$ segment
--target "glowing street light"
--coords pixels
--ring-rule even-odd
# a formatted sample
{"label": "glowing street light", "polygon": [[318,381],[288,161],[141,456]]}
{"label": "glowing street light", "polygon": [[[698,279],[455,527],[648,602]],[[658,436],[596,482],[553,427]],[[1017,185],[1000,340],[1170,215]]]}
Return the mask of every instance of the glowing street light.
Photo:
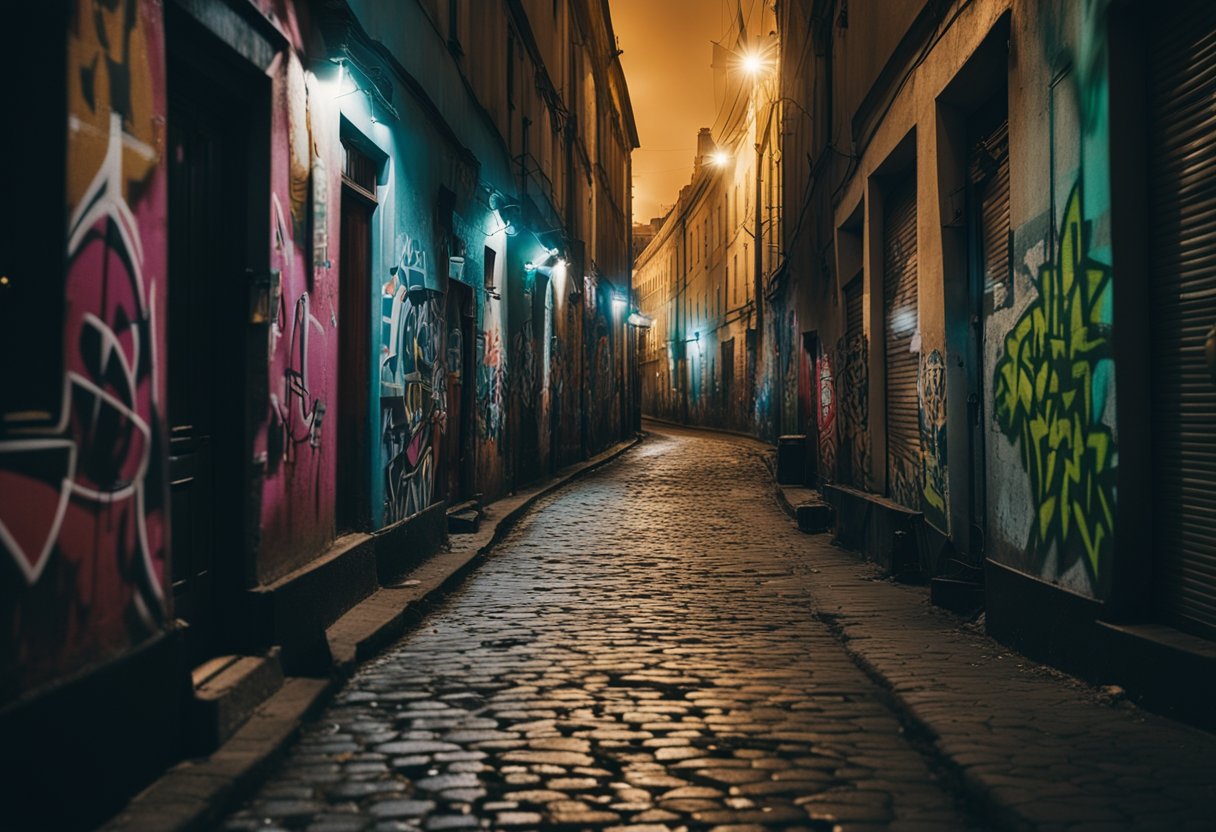
{"label": "glowing street light", "polygon": [[754,52],[743,54],[741,61],[743,70],[749,75],[756,76],[765,71],[766,67],[766,62],[761,54]]}
{"label": "glowing street light", "polygon": [[709,160],[711,164],[717,167],[724,167],[729,164],[732,158],[730,154],[722,150],[717,150],[710,155]]}

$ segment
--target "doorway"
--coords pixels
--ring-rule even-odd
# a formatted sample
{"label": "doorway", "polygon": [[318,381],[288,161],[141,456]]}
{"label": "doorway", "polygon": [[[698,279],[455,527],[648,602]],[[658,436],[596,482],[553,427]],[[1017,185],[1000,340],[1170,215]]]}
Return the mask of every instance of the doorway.
{"label": "doorway", "polygon": [[372,220],[376,205],[376,166],[372,160],[343,141],[343,166],[340,231],[339,302],[339,376],[338,449],[336,474],[335,525],[338,533],[364,531],[370,524],[369,486],[370,478],[368,415],[368,392],[371,381],[369,373],[371,346],[370,315],[371,294]]}
{"label": "doorway", "polygon": [[799,431],[805,436],[805,456],[804,483],[808,485],[818,485],[820,448],[819,435],[819,408],[821,400],[819,346],[817,331],[806,331],[801,334],[800,342],[798,375],[799,379],[798,414]]}
{"label": "doorway", "polygon": [[223,596],[240,587],[243,536],[245,370],[244,335],[247,325],[252,206],[261,172],[254,154],[259,133],[257,93],[266,89],[249,81],[212,36],[178,15],[168,19],[168,240],[168,398],[172,581],[176,614],[189,623],[187,647],[191,661],[201,661],[229,647],[220,613]]}
{"label": "doorway", "polygon": [[987,476],[985,434],[988,419],[985,415],[986,396],[983,375],[986,326],[992,311],[1010,303],[1012,238],[1010,216],[1010,169],[1008,147],[1008,120],[1006,99],[1003,93],[969,118],[969,155],[967,169],[967,238],[969,267],[968,296],[969,317],[967,375],[967,422],[970,468],[967,539],[963,543],[976,564],[984,554],[987,531]]}
{"label": "doorway", "polygon": [[446,307],[447,353],[447,425],[444,438],[444,454],[446,473],[446,499],[450,506],[470,499],[473,495],[472,420],[475,414],[475,364],[473,353],[476,340],[475,324],[475,308],[471,287],[452,278],[448,283]]}

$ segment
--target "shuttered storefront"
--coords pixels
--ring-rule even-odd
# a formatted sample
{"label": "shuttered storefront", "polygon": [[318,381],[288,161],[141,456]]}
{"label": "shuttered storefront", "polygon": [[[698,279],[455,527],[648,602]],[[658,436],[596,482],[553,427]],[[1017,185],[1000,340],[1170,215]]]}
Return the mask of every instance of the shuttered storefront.
{"label": "shuttered storefront", "polygon": [[916,210],[915,175],[911,174],[887,196],[884,223],[883,285],[884,296],[888,494],[896,501],[910,508],[920,509],[920,451],[917,390],[918,354],[912,351],[913,341],[918,329]]}
{"label": "shuttered storefront", "polygon": [[1150,196],[1148,208],[1152,297],[1152,418],[1153,422],[1155,579],[1159,607],[1164,617],[1184,628],[1216,636],[1216,388],[1205,359],[1204,342],[1216,319],[1216,103],[1216,4],[1208,0],[1188,0],[1154,15],[1149,76]]}
{"label": "shuttered storefront", "polygon": [[984,278],[983,293],[987,295],[995,292],[998,286],[1007,286],[1010,276],[1010,182],[1008,144],[1008,122],[1006,120],[983,142],[984,168],[995,163],[995,170],[985,170],[980,176],[988,176],[983,185],[980,209]]}
{"label": "shuttered storefront", "polygon": [[841,429],[840,434],[841,448],[838,457],[838,471],[842,482],[864,489],[869,486],[867,466],[868,394],[868,353],[864,331],[863,304],[864,291],[863,276],[859,273],[844,286],[845,332],[843,351],[839,356],[836,371],[839,379],[836,391]]}

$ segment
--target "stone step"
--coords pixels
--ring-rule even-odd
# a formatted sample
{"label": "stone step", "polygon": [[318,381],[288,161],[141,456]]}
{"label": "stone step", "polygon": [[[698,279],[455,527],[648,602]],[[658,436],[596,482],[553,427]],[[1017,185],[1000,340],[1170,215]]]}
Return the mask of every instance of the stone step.
{"label": "stone step", "polygon": [[481,514],[472,508],[457,512],[449,512],[447,516],[448,530],[449,534],[473,534],[477,532],[480,526]]}
{"label": "stone step", "polygon": [[930,582],[931,601],[934,605],[960,613],[969,613],[984,607],[984,588],[981,582],[943,576],[932,578]]}
{"label": "stone step", "polygon": [[233,655],[218,657],[201,664],[192,673],[194,688],[191,721],[191,744],[195,753],[204,754],[215,750],[234,734],[257,708],[283,686],[284,677],[279,648],[270,649],[264,656],[245,656]]}
{"label": "stone step", "polygon": [[795,508],[795,514],[799,530],[808,533],[821,533],[829,531],[833,528],[835,519],[834,509],[826,503],[819,501],[798,504]]}

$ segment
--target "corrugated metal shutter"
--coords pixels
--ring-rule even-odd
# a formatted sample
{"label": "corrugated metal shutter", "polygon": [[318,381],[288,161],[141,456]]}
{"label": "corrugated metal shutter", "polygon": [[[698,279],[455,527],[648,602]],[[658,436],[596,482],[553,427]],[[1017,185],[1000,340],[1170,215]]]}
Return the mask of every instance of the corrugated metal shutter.
{"label": "corrugated metal shutter", "polygon": [[1155,15],[1150,72],[1150,163],[1149,238],[1151,246],[1154,470],[1154,514],[1156,586],[1161,613],[1178,625],[1212,635],[1216,632],[1216,387],[1205,361],[1204,342],[1216,319],[1216,121],[1216,2],[1193,0]]}
{"label": "corrugated metal shutter", "polygon": [[863,324],[863,280],[859,274],[844,287],[846,319],[846,340],[864,337]]}
{"label": "corrugated metal shutter", "polygon": [[992,293],[998,284],[1004,284],[1009,280],[1010,266],[1010,181],[1008,147],[1008,122],[1004,121],[984,143],[987,158],[996,161],[996,169],[985,184],[980,205],[985,294]]}
{"label": "corrugated metal shutter", "polygon": [[888,492],[893,499],[910,508],[920,509],[920,449],[918,411],[918,354],[912,351],[913,341],[918,329],[917,279],[916,199],[915,177],[913,173],[891,192],[887,198],[884,222],[884,294]]}

